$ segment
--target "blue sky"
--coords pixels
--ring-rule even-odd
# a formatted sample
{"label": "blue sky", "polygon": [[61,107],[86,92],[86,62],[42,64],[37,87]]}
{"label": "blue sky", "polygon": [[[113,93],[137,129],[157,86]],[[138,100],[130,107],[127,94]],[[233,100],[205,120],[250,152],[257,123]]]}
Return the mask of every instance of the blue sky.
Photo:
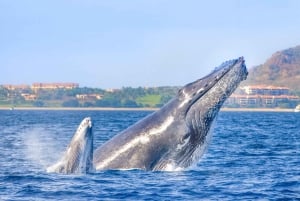
{"label": "blue sky", "polygon": [[77,82],[82,86],[106,88],[119,88],[125,86],[174,86],[183,85],[201,77],[213,70],[218,65],[226,60],[244,56],[248,67],[261,64],[276,51],[300,45],[300,0],[229,0],[223,1],[212,0],[208,1],[194,0],[179,1],[175,0],[109,0],[105,1],[97,0],[13,0],[0,0],[0,69],[1,75],[0,84],[30,84],[34,82]]}

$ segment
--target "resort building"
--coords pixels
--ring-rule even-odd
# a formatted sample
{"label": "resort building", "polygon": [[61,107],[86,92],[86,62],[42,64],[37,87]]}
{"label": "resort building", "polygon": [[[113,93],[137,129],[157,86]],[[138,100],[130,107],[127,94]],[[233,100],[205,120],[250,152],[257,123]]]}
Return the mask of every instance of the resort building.
{"label": "resort building", "polygon": [[80,87],[78,83],[33,83],[31,88],[33,88],[31,89],[35,91],[38,90],[46,90],[63,89],[72,89]]}
{"label": "resort building", "polygon": [[76,97],[78,100],[86,100],[84,101],[88,100],[92,101],[93,100],[98,100],[102,99],[103,95],[99,94],[77,94]]}
{"label": "resort building", "polygon": [[285,102],[297,102],[300,100],[298,96],[284,95],[279,96],[259,95],[244,95],[232,94],[227,100],[224,105],[233,105],[243,107],[266,107],[276,106],[280,103]]}
{"label": "resort building", "polygon": [[283,103],[294,103],[296,104],[300,99],[298,96],[289,95],[289,88],[285,87],[266,86],[262,85],[256,86],[258,85],[254,86],[249,86],[241,87],[240,94],[235,93],[230,96],[224,104],[224,106],[228,106],[251,107],[276,107]]}
{"label": "resort building", "polygon": [[4,84],[6,85],[1,85],[2,87],[8,90],[21,90],[30,89],[30,85],[20,84],[21,85],[8,84]]}
{"label": "resort building", "polygon": [[289,93],[289,88],[285,87],[268,86],[264,85],[256,85],[252,86],[247,86],[240,88],[246,93],[244,94],[251,95],[288,95]]}
{"label": "resort building", "polygon": [[37,99],[37,95],[33,94],[26,93],[22,93],[21,96],[27,101],[33,101]]}
{"label": "resort building", "polygon": [[117,91],[120,91],[120,89],[114,89],[110,88],[105,90],[107,92],[113,93]]}

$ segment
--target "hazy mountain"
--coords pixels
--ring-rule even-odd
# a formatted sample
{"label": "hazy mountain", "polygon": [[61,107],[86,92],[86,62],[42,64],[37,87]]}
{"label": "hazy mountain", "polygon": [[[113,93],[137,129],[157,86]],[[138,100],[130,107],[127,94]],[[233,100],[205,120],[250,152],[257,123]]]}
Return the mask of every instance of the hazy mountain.
{"label": "hazy mountain", "polygon": [[248,78],[242,85],[251,85],[264,84],[289,87],[292,90],[300,91],[300,45],[298,46],[274,53],[264,64],[250,68]]}

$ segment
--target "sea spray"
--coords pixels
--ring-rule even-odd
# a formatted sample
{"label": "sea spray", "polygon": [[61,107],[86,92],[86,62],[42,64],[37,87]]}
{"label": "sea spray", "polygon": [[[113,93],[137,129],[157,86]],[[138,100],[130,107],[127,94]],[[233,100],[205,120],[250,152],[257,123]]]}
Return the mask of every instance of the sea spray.
{"label": "sea spray", "polygon": [[31,165],[35,166],[35,168],[40,168],[45,169],[52,163],[59,158],[61,153],[64,151],[63,148],[67,142],[62,141],[56,139],[57,134],[55,132],[63,130],[61,128],[57,128],[56,131],[52,129],[45,127],[36,125],[35,127],[29,128],[23,131],[22,138],[24,145],[24,157],[28,160]]}

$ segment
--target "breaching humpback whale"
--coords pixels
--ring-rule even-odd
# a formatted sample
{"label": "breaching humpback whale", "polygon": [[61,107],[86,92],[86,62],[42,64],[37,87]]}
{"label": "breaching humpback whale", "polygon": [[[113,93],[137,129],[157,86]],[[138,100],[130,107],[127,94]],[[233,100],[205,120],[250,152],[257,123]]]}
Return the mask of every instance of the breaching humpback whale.
{"label": "breaching humpback whale", "polygon": [[[242,56],[240,58],[223,63],[208,75],[196,81],[186,85],[178,91],[178,94],[159,110],[149,115],[123,131],[112,138],[95,150],[93,157],[93,168],[96,170],[119,169],[165,170],[180,170],[188,167],[197,162],[203,153],[208,143],[207,142],[210,136],[210,131],[215,118],[226,98],[230,96],[242,80],[246,79],[248,73]],[[64,172],[70,173],[73,171],[69,170]],[[70,161],[66,155],[65,160]]]}

